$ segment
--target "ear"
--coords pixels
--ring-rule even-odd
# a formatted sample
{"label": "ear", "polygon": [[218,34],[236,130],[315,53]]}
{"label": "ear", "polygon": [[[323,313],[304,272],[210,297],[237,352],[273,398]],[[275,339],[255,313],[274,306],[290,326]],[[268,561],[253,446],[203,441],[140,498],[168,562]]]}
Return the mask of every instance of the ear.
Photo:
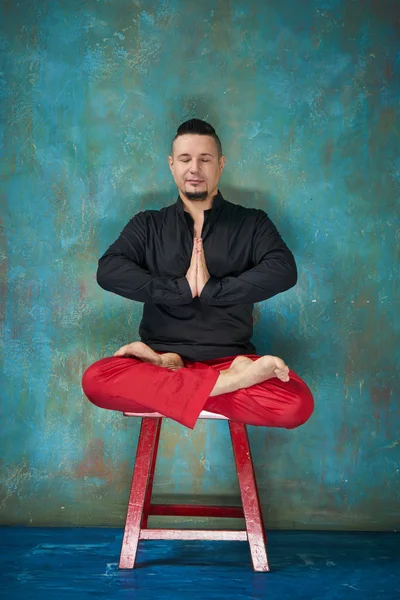
{"label": "ear", "polygon": [[172,156],[169,156],[168,159],[169,166],[172,173],[173,167],[173,160]]}
{"label": "ear", "polygon": [[226,161],[226,157],[224,156],[223,156],[219,159],[219,164],[221,174],[223,170],[224,169]]}

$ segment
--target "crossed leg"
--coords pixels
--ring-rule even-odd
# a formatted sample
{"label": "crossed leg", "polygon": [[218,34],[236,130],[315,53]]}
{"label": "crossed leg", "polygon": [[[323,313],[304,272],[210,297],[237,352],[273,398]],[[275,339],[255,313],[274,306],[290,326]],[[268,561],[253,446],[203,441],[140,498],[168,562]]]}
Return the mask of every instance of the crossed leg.
{"label": "crossed leg", "polygon": [[233,420],[253,425],[293,428],[305,423],[313,412],[313,397],[307,385],[277,357],[240,356],[201,362],[183,362],[179,355],[171,353],[159,355],[139,341],[122,347],[113,357],[100,359],[85,371],[82,382],[83,390],[90,401],[100,407],[114,410],[132,412],[158,412],[187,426],[193,428],[202,409],[221,414]]}

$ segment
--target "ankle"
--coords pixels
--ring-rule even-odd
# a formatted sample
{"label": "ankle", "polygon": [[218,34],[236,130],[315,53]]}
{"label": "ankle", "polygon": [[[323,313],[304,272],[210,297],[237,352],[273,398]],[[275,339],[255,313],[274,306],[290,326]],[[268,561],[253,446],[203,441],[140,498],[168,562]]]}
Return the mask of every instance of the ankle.
{"label": "ankle", "polygon": [[226,393],[230,393],[235,391],[240,388],[239,379],[237,374],[230,372],[228,368],[227,370],[220,371],[218,379],[213,389],[210,394],[210,397],[221,395]]}
{"label": "ankle", "polygon": [[163,359],[161,355],[158,355],[158,358],[155,360],[158,362],[154,363],[157,365],[155,366],[160,366],[160,367],[164,366],[163,363]]}

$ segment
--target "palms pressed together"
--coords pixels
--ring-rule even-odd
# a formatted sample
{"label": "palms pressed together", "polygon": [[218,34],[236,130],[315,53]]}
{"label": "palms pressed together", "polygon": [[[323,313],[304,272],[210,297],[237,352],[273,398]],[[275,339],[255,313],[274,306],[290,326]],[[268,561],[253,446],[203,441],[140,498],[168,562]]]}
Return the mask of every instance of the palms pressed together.
{"label": "palms pressed together", "polygon": [[206,263],[203,245],[201,238],[194,238],[193,250],[190,265],[186,275],[187,280],[191,289],[192,295],[193,297],[200,296],[206,284],[210,278],[210,275]]}

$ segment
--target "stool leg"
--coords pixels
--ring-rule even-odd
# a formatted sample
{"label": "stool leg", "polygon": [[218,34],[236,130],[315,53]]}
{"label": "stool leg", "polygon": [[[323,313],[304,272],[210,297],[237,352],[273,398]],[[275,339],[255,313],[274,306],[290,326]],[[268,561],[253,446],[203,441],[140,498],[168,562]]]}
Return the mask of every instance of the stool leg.
{"label": "stool leg", "polygon": [[134,568],[142,520],[144,504],[150,476],[150,472],[157,438],[161,424],[162,418],[144,417],[142,421],[137,450],[128,506],[123,539],[120,557],[119,568],[124,569],[130,569]]}
{"label": "stool leg", "polygon": [[161,417],[157,426],[156,433],[155,441],[154,442],[153,455],[151,463],[149,480],[148,484],[144,503],[143,514],[142,522],[141,527],[143,529],[147,528],[148,522],[149,513],[151,502],[154,478],[158,450],[160,434],[161,430],[162,420]]}
{"label": "stool leg", "polygon": [[266,550],[266,536],[253,465],[249,443],[246,425],[242,423],[237,423],[229,421],[230,432],[231,436],[241,495],[245,520],[253,567],[255,571],[269,571],[269,567]]}

